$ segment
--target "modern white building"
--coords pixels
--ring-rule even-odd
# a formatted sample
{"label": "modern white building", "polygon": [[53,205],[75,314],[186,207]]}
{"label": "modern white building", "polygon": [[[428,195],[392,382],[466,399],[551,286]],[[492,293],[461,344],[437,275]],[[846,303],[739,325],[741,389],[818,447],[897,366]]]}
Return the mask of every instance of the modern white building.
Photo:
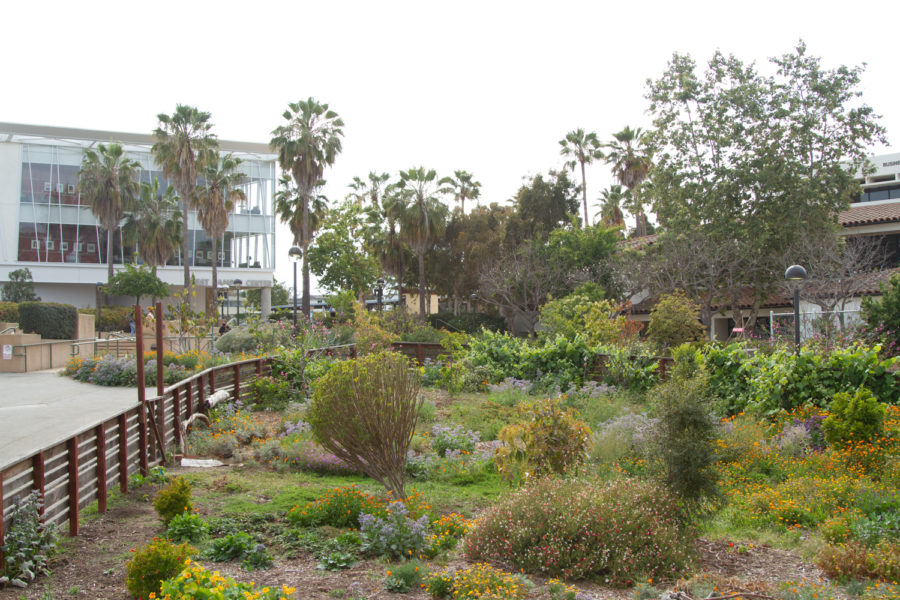
{"label": "modern white building", "polygon": [[[158,177],[161,189],[167,184],[149,152],[154,140],[151,135],[5,123],[0,122],[0,282],[7,281],[12,270],[27,267],[32,273],[36,292],[43,300],[69,303],[79,307],[94,307],[96,299],[97,284],[107,281],[106,250],[107,236],[91,212],[88,202],[78,192],[76,184],[84,150],[100,143],[116,142],[122,145],[130,158],[140,163],[140,181],[151,182]],[[183,265],[186,260],[197,285],[213,290],[231,286],[239,279],[242,288],[261,287],[263,309],[268,307],[275,266],[275,221],[273,201],[277,179],[276,158],[266,144],[219,140],[220,151],[232,153],[243,161],[239,167],[247,178],[243,186],[247,201],[235,207],[229,218],[228,228],[218,243],[218,257],[213,256],[211,241],[199,224],[195,211],[188,215],[189,256],[182,256],[180,249],[167,265],[158,269],[158,276],[176,290],[183,284]],[[114,242],[114,264],[119,265],[136,260],[137,248],[124,241],[120,228]],[[218,260],[218,282],[211,282],[211,267]],[[198,294],[198,307],[203,305],[202,295]]]}

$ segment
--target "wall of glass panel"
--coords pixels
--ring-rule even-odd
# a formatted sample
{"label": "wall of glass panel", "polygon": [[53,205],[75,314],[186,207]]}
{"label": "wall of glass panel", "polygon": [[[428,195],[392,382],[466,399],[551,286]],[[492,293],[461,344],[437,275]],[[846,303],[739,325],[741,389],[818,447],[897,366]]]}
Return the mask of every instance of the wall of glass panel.
{"label": "wall of glass panel", "polygon": [[[60,146],[45,144],[23,144],[22,158],[18,256],[19,261],[62,263],[105,263],[107,236],[90,210],[89,200],[78,193],[77,180],[83,152],[81,147]],[[229,224],[218,244],[218,256],[214,258],[210,238],[198,223],[195,212],[191,211],[188,217],[189,266],[210,267],[214,261],[222,268],[249,268],[274,269],[274,234],[275,220],[272,210],[272,200],[275,188],[275,162],[248,158],[239,166],[247,179],[242,187],[247,200],[235,206],[229,217]],[[140,180],[148,183],[159,178],[161,193],[167,186],[161,172],[153,163],[148,150],[130,148],[128,154],[141,165]],[[136,256],[140,263],[139,241],[132,245],[125,242],[120,229],[114,236],[114,263],[132,262]],[[184,260],[180,249],[166,264],[181,266]]]}

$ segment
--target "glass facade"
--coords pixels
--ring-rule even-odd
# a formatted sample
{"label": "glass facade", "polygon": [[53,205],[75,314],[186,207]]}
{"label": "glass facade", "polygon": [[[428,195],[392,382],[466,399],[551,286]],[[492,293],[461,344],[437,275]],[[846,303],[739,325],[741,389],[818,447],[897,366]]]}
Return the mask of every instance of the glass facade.
{"label": "glass facade", "polygon": [[864,202],[886,200],[900,199],[900,184],[886,186],[874,187],[869,188],[863,191],[858,197],[853,200],[855,202]]}
{"label": "glass facade", "polygon": [[[22,161],[19,212],[18,261],[61,263],[105,263],[107,235],[91,212],[89,202],[79,194],[76,185],[83,152],[81,147],[28,143],[22,145]],[[276,179],[275,162],[250,156],[245,157],[235,152],[243,160],[239,168],[247,178],[242,186],[247,200],[236,206],[229,216],[229,224],[218,245],[218,257],[214,257],[210,239],[200,226],[193,210],[188,217],[188,257],[182,257],[180,249],[167,265],[182,265],[185,258],[190,266],[211,266],[215,260],[220,267],[274,269],[274,236],[275,220],[272,210]],[[126,146],[129,157],[141,164],[140,179],[147,183],[158,177],[163,188],[167,185],[160,171],[152,161],[148,148]],[[133,262],[139,249],[123,242],[121,229],[115,233],[113,243],[114,263]]]}

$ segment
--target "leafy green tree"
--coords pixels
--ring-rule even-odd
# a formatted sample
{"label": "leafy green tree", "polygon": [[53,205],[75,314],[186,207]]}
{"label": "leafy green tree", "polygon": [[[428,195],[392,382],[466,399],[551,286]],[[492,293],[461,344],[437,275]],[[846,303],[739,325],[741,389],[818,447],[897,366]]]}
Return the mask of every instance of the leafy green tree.
{"label": "leafy green tree", "polygon": [[662,350],[668,350],[687,342],[700,341],[704,335],[704,328],[699,319],[699,305],[687,297],[683,291],[677,290],[672,293],[661,297],[651,311],[648,328],[648,339],[658,348]]}
{"label": "leafy green tree", "polygon": [[560,228],[550,232],[546,249],[550,258],[561,272],[573,280],[593,279],[608,289],[611,284],[609,275],[605,268],[606,261],[616,250],[619,239],[617,230],[598,225],[582,229],[572,229]]}
{"label": "leafy green tree", "polygon": [[113,142],[107,145],[100,143],[96,149],[85,149],[81,166],[78,175],[78,189],[88,199],[93,214],[107,233],[107,251],[108,281],[113,279],[113,234],[118,229],[126,211],[131,208],[139,192],[138,177],[140,165],[127,157],[121,145]]}
{"label": "leafy green tree", "polygon": [[473,175],[463,170],[457,170],[452,177],[445,177],[440,180],[439,185],[446,186],[446,190],[453,195],[455,200],[460,203],[460,210],[465,214],[465,200],[470,199],[477,200],[480,196],[480,191],[481,183],[473,180]]}
{"label": "leafy green tree", "polygon": [[[662,77],[649,83],[647,96],[654,125],[646,140],[654,157],[653,190],[656,212],[670,234],[694,235],[702,230],[713,252],[733,257],[720,263],[706,292],[723,296],[731,306],[735,320],[752,328],[760,304],[780,281],[784,266],[781,261],[800,230],[829,228],[858,185],[853,179],[866,165],[869,146],[884,139],[884,132],[871,108],[858,101],[861,68],[822,69],[819,59],[808,56],[802,41],[794,51],[772,60],[776,74],[766,76],[732,56],[715,53],[702,74],[689,56],[675,54]],[[747,290],[754,307],[746,321],[741,308],[747,300]]]}
{"label": "leafy green tree", "polygon": [[596,133],[592,132],[587,132],[579,128],[566,134],[565,138],[559,141],[562,155],[572,159],[566,163],[569,169],[574,170],[576,166],[580,166],[582,185],[582,195],[584,214],[584,226],[587,227],[589,223],[587,203],[585,165],[591,164],[595,160],[603,157],[600,147],[601,145]]}
{"label": "leafy green tree", "polygon": [[417,255],[418,263],[419,319],[424,320],[426,316],[425,299],[425,253],[429,251],[444,228],[448,212],[447,206],[440,201],[436,184],[437,176],[436,171],[419,167],[400,172],[397,197],[400,202],[398,208],[401,236]]}
{"label": "leafy green tree", "polygon": [[603,301],[605,294],[603,289],[596,284],[588,282],[575,289],[572,293],[557,299],[552,298],[542,306],[540,311],[541,335],[547,338],[553,339],[559,334],[569,339],[573,339],[580,334],[584,334],[586,318],[595,303]]}
{"label": "leafy green tree", "polygon": [[862,301],[862,315],[870,331],[874,332],[885,344],[885,351],[892,355],[900,354],[900,273],[894,273],[890,278],[887,285],[881,284],[881,298],[865,297]]}
{"label": "leafy green tree", "polygon": [[[328,105],[310,98],[289,104],[282,117],[288,122],[273,130],[270,145],[278,154],[280,166],[293,177],[297,192],[296,200],[299,204],[300,221],[301,225],[299,238],[295,235],[295,243],[300,245],[304,250],[302,311],[305,316],[310,314],[310,291],[308,254],[307,249],[312,239],[312,230],[310,220],[310,206],[322,179],[325,168],[331,166],[342,149],[341,139],[344,124],[336,112],[330,110]],[[280,213],[283,220],[285,213]]]}
{"label": "leafy green tree", "polygon": [[32,275],[29,268],[14,269],[9,274],[9,281],[3,284],[2,293],[2,300],[6,302],[11,302],[40,301],[34,291],[34,285]]}
{"label": "leafy green tree", "polygon": [[183,231],[183,214],[179,207],[174,187],[168,185],[162,193],[159,189],[159,180],[155,177],[152,183],[142,182],[140,193],[131,213],[127,215],[123,230],[127,240],[137,245],[139,255],[145,263],[151,266],[154,275],[158,266],[164,266],[174,254],[182,241]]}
{"label": "leafy green tree", "polygon": [[640,237],[647,235],[647,226],[643,208],[644,203],[641,191],[641,185],[648,176],[650,169],[650,157],[644,146],[645,142],[641,128],[633,129],[627,126],[621,131],[613,134],[614,140],[606,144],[607,152],[605,156],[606,162],[611,165],[614,175],[622,186],[626,187],[629,193],[623,204],[635,217],[636,221],[635,236]]}
{"label": "leafy green tree", "polygon": [[187,216],[196,185],[199,172],[208,160],[211,152],[218,147],[217,137],[211,133],[210,113],[201,111],[195,107],[178,104],[173,115],[158,114],[158,126],[153,133],[154,143],[150,151],[157,164],[162,168],[163,174],[172,184],[180,197],[182,205],[182,213],[185,217],[182,222],[182,245],[181,250],[184,273],[184,289],[191,288],[188,224]]}
{"label": "leafy green tree", "polygon": [[[241,186],[247,178],[239,170],[240,160],[229,153],[220,159],[218,152],[211,152],[201,171],[204,181],[203,185],[198,185],[192,199],[192,205],[196,210],[201,226],[210,238],[213,257],[211,285],[215,290],[218,286],[217,269],[219,264],[218,243],[228,226],[229,214],[233,209],[236,202],[243,202],[247,199]],[[214,313],[214,296],[208,295],[207,312]]]}
{"label": "leafy green tree", "polygon": [[116,274],[104,288],[105,293],[116,296],[135,296],[135,304],[140,304],[140,296],[150,296],[155,299],[169,296],[169,287],[163,282],[145,265],[138,265],[129,263],[125,265],[125,270]]}
{"label": "leafy green tree", "polygon": [[319,284],[329,291],[351,290],[357,298],[362,298],[372,286],[380,273],[380,266],[376,258],[366,251],[366,243],[361,234],[364,230],[366,220],[364,210],[350,198],[343,205],[329,212],[317,237],[316,244],[309,249],[309,262],[311,271],[316,274]]}
{"label": "leafy green tree", "polygon": [[561,227],[569,226],[573,219],[577,221],[578,203],[578,186],[570,180],[566,172],[551,171],[547,177],[541,174],[535,176],[519,189],[515,197],[516,215],[508,220],[506,228],[506,244],[514,246],[524,240],[547,237],[550,232]]}

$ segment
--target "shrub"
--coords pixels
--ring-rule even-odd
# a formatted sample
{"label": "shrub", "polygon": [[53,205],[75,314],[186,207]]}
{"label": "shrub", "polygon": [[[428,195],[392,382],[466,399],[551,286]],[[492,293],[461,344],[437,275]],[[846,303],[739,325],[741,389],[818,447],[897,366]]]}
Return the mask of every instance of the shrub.
{"label": "shrub", "polygon": [[487,330],[495,332],[502,332],[507,330],[506,320],[501,316],[497,316],[481,313],[461,312],[457,316],[450,312],[440,312],[434,314],[428,315],[428,320],[430,325],[435,328],[448,328],[454,331],[460,331],[470,334],[474,334],[483,330]]}
{"label": "shrub", "polygon": [[215,347],[219,352],[228,353],[249,353],[255,351],[257,347],[257,340],[247,325],[235,328],[219,337],[215,342]]}
{"label": "shrub", "polygon": [[655,429],[656,456],[661,464],[663,478],[669,489],[682,499],[693,502],[715,495],[717,478],[714,467],[716,460],[716,425],[705,397],[705,382],[704,378],[682,379],[677,378],[657,387],[655,395],[657,399],[658,419]]}
{"label": "shrub", "polygon": [[884,342],[889,355],[895,355],[900,353],[900,273],[893,273],[886,286],[883,282],[880,287],[882,294],[880,298],[864,297],[862,303],[862,316],[870,329],[877,332]]}
{"label": "shrub", "polygon": [[432,427],[432,448],[439,456],[444,457],[448,450],[455,450],[464,451],[470,453],[474,451],[476,443],[480,441],[480,435],[476,432],[468,430],[460,426],[451,427],[440,425],[436,425]]}
{"label": "shrub", "polygon": [[422,400],[418,396],[420,383],[418,373],[410,368],[410,364],[404,356],[391,352],[380,352],[334,365],[320,380],[308,409],[307,418],[318,441],[340,459],[384,485],[399,498],[403,498],[406,456],[415,427]]}
{"label": "shrub", "polygon": [[884,426],[885,406],[879,402],[867,388],[861,388],[852,396],[846,392],[836,394],[831,404],[831,413],[821,425],[827,442],[833,446],[844,447],[851,444],[868,442],[884,434]]}
{"label": "shrub", "polygon": [[223,577],[217,572],[211,573],[198,563],[191,564],[187,559],[183,569],[178,576],[163,582],[161,588],[161,600],[194,600],[200,598],[211,600],[221,600],[241,598],[253,598],[259,600],[276,600],[283,599],[292,595],[296,589],[284,585],[280,587],[258,586],[253,582],[247,583],[240,583],[229,577]]}
{"label": "shrub", "polygon": [[431,522],[432,535],[428,540],[428,547],[427,556],[432,557],[436,556],[441,553],[454,549],[457,543],[469,530],[472,526],[474,522],[469,521],[459,514],[455,513],[451,513]]}
{"label": "shrub", "polygon": [[0,304],[0,322],[18,323],[19,319],[18,307],[18,303],[2,301]]}
{"label": "shrub", "polygon": [[828,576],[839,580],[858,579],[865,579],[885,581],[900,581],[900,544],[893,542],[883,542],[873,549],[856,542],[849,542],[843,544],[826,546],[820,553],[817,563]]}
{"label": "shrub", "polygon": [[174,577],[180,573],[189,557],[195,553],[196,549],[186,544],[176,545],[166,540],[155,539],[153,542],[135,551],[134,555],[126,564],[126,587],[131,595],[140,599],[147,599],[151,594],[160,595],[161,582]]}
{"label": "shrub", "polygon": [[273,566],[274,562],[272,557],[264,544],[259,543],[254,545],[251,549],[245,552],[242,558],[241,567],[248,571],[269,569]]}
{"label": "shrub", "polygon": [[376,313],[365,310],[361,305],[357,305],[354,310],[353,324],[354,328],[354,338],[358,354],[365,355],[376,353],[381,353],[389,349],[396,336],[382,326],[380,315]]}
{"label": "shrub", "polygon": [[392,593],[406,593],[413,589],[417,589],[427,575],[427,569],[423,564],[416,560],[412,560],[403,563],[394,567],[388,572],[384,582],[385,589]]}
{"label": "shrub", "polygon": [[364,513],[381,516],[386,514],[384,501],[357,489],[353,486],[331,489],[313,502],[308,503],[303,509],[297,506],[288,511],[287,520],[296,526],[310,526],[327,525],[338,528],[358,528],[360,515]]}
{"label": "shrub", "polygon": [[192,487],[182,475],[172,481],[168,486],[159,491],[153,502],[156,511],[161,519],[167,526],[174,517],[185,513],[189,513],[194,509],[191,501]]}
{"label": "shrub", "polygon": [[388,504],[383,517],[364,513],[359,516],[360,531],[363,541],[362,551],[375,555],[391,557],[395,559],[416,556],[428,549],[428,542],[431,533],[429,520],[426,514],[416,519],[410,518],[408,509],[403,501],[396,501]]}
{"label": "shrub", "polygon": [[168,538],[173,541],[180,541],[196,543],[199,542],[207,535],[209,528],[205,521],[197,515],[186,512],[175,516],[168,522],[167,534]]}
{"label": "shrub", "polygon": [[497,468],[507,479],[516,480],[523,474],[538,476],[554,473],[565,473],[577,468],[585,459],[591,433],[587,425],[579,419],[576,411],[563,408],[559,399],[555,398],[519,404],[519,415],[525,422],[508,426],[500,432],[499,438],[503,443],[496,451]]}
{"label": "shrub", "polygon": [[466,557],[475,560],[495,560],[530,573],[571,578],[592,578],[618,585],[628,585],[643,577],[676,577],[686,567],[691,546],[691,533],[681,525],[675,499],[663,489],[653,484],[634,480],[618,480],[605,483],[580,479],[552,479],[539,480],[510,495],[486,511],[465,540]]}
{"label": "shrub", "polygon": [[705,330],[699,319],[699,305],[679,289],[669,295],[663,295],[652,309],[650,314],[647,335],[649,341],[661,350],[667,350],[687,342],[701,341],[705,335]]}
{"label": "shrub", "polygon": [[77,310],[73,305],[45,302],[21,302],[18,306],[20,327],[27,333],[38,333],[45,339],[73,339],[75,331],[77,318]]}
{"label": "shrub", "polygon": [[222,562],[232,560],[242,559],[255,548],[255,543],[252,537],[246,532],[238,532],[213,540],[207,554],[210,559],[216,562]]}
{"label": "shrub", "polygon": [[78,309],[78,312],[84,314],[90,314],[95,316],[95,328],[99,331],[129,331],[129,317],[133,316],[133,311],[130,307],[118,306],[103,306],[101,311],[100,322],[96,322],[97,310],[94,308],[86,308]]}
{"label": "shrub", "polygon": [[0,555],[4,559],[0,567],[0,587],[9,584],[19,587],[24,587],[38,576],[48,572],[48,560],[56,550],[57,539],[54,527],[45,525],[42,521],[40,513],[41,502],[39,492],[35,491],[14,502],[6,524],[7,528],[4,543],[0,548]]}
{"label": "shrub", "polygon": [[250,390],[253,397],[253,408],[259,410],[281,411],[285,409],[292,399],[290,384],[288,381],[272,376],[265,376],[254,379],[250,384]]}
{"label": "shrub", "polygon": [[9,274],[9,281],[2,284],[2,290],[0,290],[0,300],[11,302],[39,301],[40,299],[34,292],[34,287],[33,278],[30,269],[26,268],[12,270]]}
{"label": "shrub", "polygon": [[615,312],[614,304],[608,300],[603,299],[604,292],[601,287],[593,283],[587,283],[581,285],[568,295],[561,298],[548,300],[540,309],[541,336],[551,338],[561,335],[572,340],[579,334],[584,335],[585,318],[595,304],[602,304],[602,310],[611,315]]}
{"label": "shrub", "polygon": [[468,600],[472,597],[487,600],[520,600],[527,597],[529,582],[519,575],[501,571],[487,564],[477,564],[467,569],[456,572],[446,570],[432,575],[428,578],[426,586],[433,599]]}

